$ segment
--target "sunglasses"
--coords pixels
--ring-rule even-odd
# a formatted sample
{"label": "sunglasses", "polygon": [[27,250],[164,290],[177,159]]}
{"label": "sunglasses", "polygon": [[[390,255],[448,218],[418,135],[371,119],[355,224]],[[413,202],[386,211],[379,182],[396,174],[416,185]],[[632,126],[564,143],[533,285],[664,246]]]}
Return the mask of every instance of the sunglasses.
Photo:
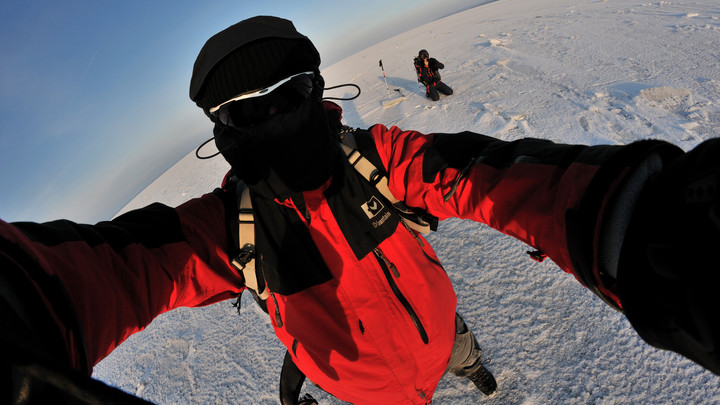
{"label": "sunglasses", "polygon": [[235,127],[244,127],[253,126],[266,121],[275,114],[291,112],[301,105],[313,91],[314,83],[314,74],[310,72],[302,72],[283,79],[268,87],[241,94],[209,110],[209,113],[224,125]]}

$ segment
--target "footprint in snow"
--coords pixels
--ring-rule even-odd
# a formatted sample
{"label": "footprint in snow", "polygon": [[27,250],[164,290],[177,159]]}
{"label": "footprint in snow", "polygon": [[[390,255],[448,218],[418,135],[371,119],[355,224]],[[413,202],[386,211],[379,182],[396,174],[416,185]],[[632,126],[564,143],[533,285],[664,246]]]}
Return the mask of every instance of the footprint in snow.
{"label": "footprint in snow", "polygon": [[584,131],[589,131],[589,123],[586,117],[581,117],[579,120],[579,124],[580,124]]}

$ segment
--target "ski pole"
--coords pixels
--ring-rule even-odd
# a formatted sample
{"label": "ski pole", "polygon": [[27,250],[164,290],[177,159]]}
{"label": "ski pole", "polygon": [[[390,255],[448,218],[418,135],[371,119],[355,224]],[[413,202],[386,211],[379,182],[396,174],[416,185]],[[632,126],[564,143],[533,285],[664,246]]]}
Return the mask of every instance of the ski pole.
{"label": "ski pole", "polygon": [[385,82],[386,86],[387,94],[388,92],[388,97],[390,97],[389,88],[386,77],[384,69],[382,62],[382,60],[379,60],[379,65],[381,68]]}

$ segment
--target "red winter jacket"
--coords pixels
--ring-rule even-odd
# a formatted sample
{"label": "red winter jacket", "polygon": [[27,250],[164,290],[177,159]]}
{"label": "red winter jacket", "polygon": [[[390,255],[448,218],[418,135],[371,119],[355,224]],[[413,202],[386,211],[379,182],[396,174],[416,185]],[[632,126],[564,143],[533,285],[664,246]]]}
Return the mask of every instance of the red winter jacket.
{"label": "red winter jacket", "polygon": [[[347,187],[361,180],[343,159],[341,167],[320,189],[304,192],[302,196],[274,201],[255,194],[256,204],[276,204],[288,218],[302,224],[329,271],[300,289],[287,284],[268,262],[263,265],[271,295],[268,305],[274,328],[300,369],[314,382],[342,400],[358,403],[427,404],[446,367],[454,339],[455,296],[451,285],[429,244],[399,221],[391,210],[379,208],[372,190],[347,194]],[[177,307],[205,305],[234,296],[243,289],[241,276],[227,263],[227,225],[235,214],[216,194],[209,194],[173,209],[156,204],[92,226],[60,221],[42,224],[0,222],[1,258],[32,281],[63,341],[64,351],[48,355],[76,369],[87,371],[131,334],[145,328],[157,314]],[[356,139],[365,156],[382,163],[388,175],[390,190],[397,199],[440,218],[459,217],[484,223],[540,249],[561,267],[585,282],[602,277],[598,249],[607,219],[602,218],[625,174],[662,142],[641,142],[627,146],[570,146],[534,139],[507,142],[473,133],[427,135],[378,125]],[[371,224],[364,236],[349,231],[362,222]],[[612,291],[595,291],[618,305]]]}

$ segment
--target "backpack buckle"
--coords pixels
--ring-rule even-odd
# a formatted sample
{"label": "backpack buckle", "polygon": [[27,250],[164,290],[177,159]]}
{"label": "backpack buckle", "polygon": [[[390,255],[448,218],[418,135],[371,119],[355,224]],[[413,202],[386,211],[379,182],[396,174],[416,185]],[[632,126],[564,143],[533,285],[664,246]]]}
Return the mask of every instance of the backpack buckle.
{"label": "backpack buckle", "polygon": [[240,271],[244,270],[248,263],[255,259],[255,249],[254,245],[248,243],[244,245],[241,249],[239,253],[232,261],[233,266],[240,270]]}

